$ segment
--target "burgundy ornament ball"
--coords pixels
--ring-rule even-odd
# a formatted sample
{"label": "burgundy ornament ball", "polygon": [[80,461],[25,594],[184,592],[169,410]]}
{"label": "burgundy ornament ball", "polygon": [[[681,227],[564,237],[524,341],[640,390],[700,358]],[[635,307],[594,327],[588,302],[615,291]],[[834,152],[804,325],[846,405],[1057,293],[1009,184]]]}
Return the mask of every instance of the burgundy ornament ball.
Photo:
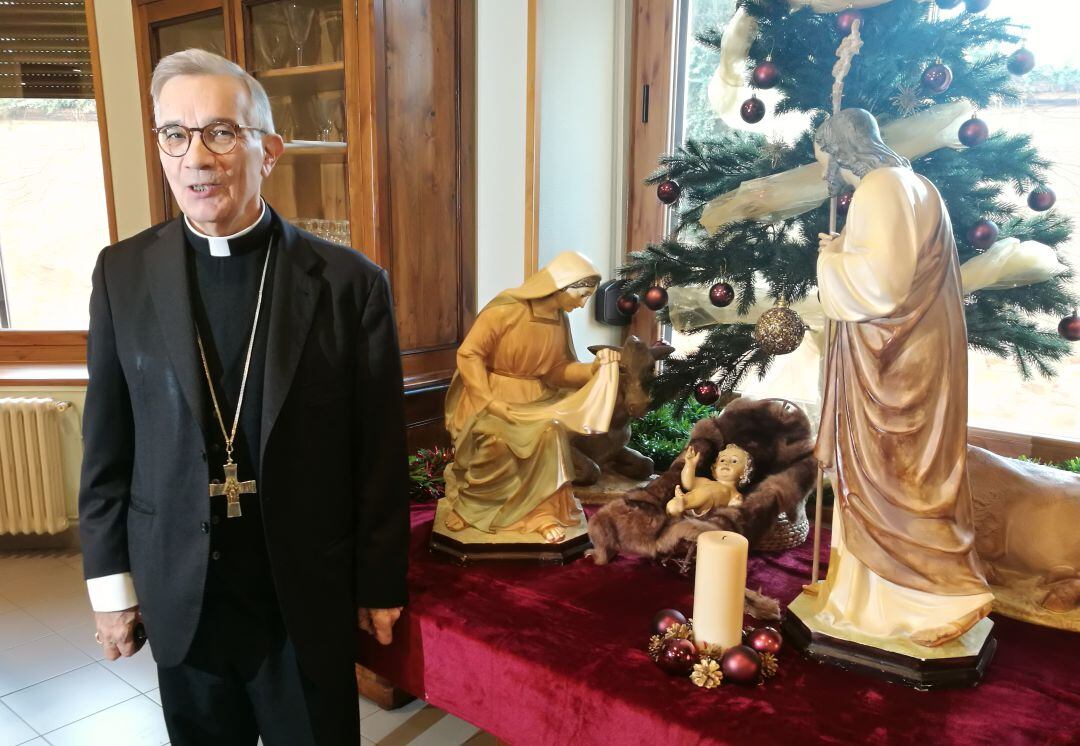
{"label": "burgundy ornament ball", "polygon": [[953,74],[950,67],[942,63],[937,63],[927,67],[923,74],[921,82],[924,89],[930,93],[935,94],[944,93],[951,85],[953,81]]}
{"label": "burgundy ornament ball", "polygon": [[677,182],[669,179],[662,182],[657,186],[657,196],[660,201],[665,204],[671,204],[678,200],[681,193],[681,188]]}
{"label": "burgundy ornament ball", "polygon": [[658,286],[652,286],[646,292],[642,301],[650,310],[657,311],[663,308],[668,303],[668,294],[665,288]]}
{"label": "burgundy ornament ball", "polygon": [[847,192],[837,196],[837,212],[838,216],[842,217],[846,216],[849,210],[854,194],[853,192]]}
{"label": "burgundy ornament ball", "polygon": [[939,8],[944,9],[951,9],[957,7],[963,0],[937,0],[937,4]]}
{"label": "burgundy ornament ball", "polygon": [[992,221],[984,219],[976,222],[969,230],[967,236],[969,241],[977,248],[983,250],[989,249],[997,240],[999,235],[999,227]]}
{"label": "burgundy ornament ball", "polygon": [[767,60],[756,66],[752,73],[752,84],[756,87],[762,89],[770,89],[776,85],[779,79],[779,68],[774,62]]}
{"label": "burgundy ornament ball", "polygon": [[709,298],[712,305],[723,308],[731,304],[735,297],[735,290],[731,285],[725,282],[718,282],[711,287],[709,291]]}
{"label": "burgundy ornament ball", "polygon": [[677,610],[668,608],[660,610],[654,617],[652,623],[652,633],[663,636],[668,629],[676,624],[687,624],[687,617]]}
{"label": "burgundy ornament ball", "polygon": [[1036,64],[1034,53],[1025,48],[1021,48],[1010,55],[1007,65],[1008,70],[1014,75],[1020,76],[1025,75],[1033,70]]}
{"label": "burgundy ornament ball", "polygon": [[694,643],[688,639],[675,638],[664,641],[657,662],[661,669],[670,675],[687,676],[691,671],[698,660],[698,655]]}
{"label": "burgundy ornament ball", "polygon": [[738,645],[727,649],[723,654],[720,663],[722,673],[725,681],[743,684],[752,684],[758,682],[761,674],[761,658],[757,651],[745,645]]}
{"label": "burgundy ornament ball", "polygon": [[1063,318],[1059,324],[1058,329],[1059,334],[1065,339],[1071,342],[1075,342],[1080,341],[1080,316],[1076,315],[1078,311],[1074,310],[1072,316]]}
{"label": "burgundy ornament ball", "polygon": [[746,122],[752,124],[758,123],[764,118],[766,111],[764,103],[756,97],[752,97],[744,101],[740,108],[740,116]]}
{"label": "burgundy ornament ball", "polygon": [[1027,202],[1030,208],[1035,211],[1040,212],[1046,211],[1053,207],[1056,202],[1056,195],[1050,188],[1044,187],[1040,187],[1029,193]]}
{"label": "burgundy ornament ball", "polygon": [[991,0],[965,0],[965,7],[968,12],[977,13],[982,11],[989,7]]}
{"label": "burgundy ornament ball", "polygon": [[621,296],[617,299],[616,305],[618,312],[626,316],[632,316],[638,310],[639,304],[639,299],[637,295],[633,293],[629,293]]}
{"label": "burgundy ornament ball", "polygon": [[714,381],[703,381],[696,384],[694,391],[694,397],[698,403],[707,406],[715,403],[719,398],[719,387]]}
{"label": "burgundy ornament ball", "polygon": [[958,136],[962,144],[968,147],[974,147],[982,144],[990,137],[989,128],[986,122],[976,117],[972,118],[964,122],[959,129]]}
{"label": "burgundy ornament ball", "polygon": [[856,9],[848,9],[839,13],[835,21],[836,28],[842,35],[846,35],[850,33],[856,20],[862,20],[862,13]]}
{"label": "burgundy ornament ball", "polygon": [[776,655],[782,647],[782,636],[775,628],[769,627],[763,627],[754,630],[747,634],[745,643],[759,653],[763,653],[767,652]]}

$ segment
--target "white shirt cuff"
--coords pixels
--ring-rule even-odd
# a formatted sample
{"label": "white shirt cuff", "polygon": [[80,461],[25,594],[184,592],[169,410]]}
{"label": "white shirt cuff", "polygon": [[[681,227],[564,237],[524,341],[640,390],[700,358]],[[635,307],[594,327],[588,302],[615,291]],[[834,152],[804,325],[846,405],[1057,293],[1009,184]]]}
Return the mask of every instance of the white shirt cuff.
{"label": "white shirt cuff", "polygon": [[92,608],[96,612],[110,612],[126,610],[138,605],[138,601],[130,572],[125,572],[86,580]]}

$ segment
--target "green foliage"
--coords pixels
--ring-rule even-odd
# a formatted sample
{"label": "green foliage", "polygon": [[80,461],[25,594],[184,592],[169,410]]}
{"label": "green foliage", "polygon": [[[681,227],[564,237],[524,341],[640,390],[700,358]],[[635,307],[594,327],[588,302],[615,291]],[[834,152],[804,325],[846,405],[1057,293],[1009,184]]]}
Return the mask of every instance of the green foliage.
{"label": "green foliage", "polygon": [[1037,458],[1030,457],[1025,455],[1021,455],[1018,460],[1033,463],[1050,466],[1055,468],[1074,473],[1080,474],[1080,455],[1064,461],[1055,463],[1051,462],[1045,462]]}
{"label": "green foliage", "polygon": [[654,460],[654,470],[661,472],[666,470],[686,445],[694,425],[698,420],[719,414],[712,406],[701,405],[691,399],[678,402],[668,402],[648,413],[632,423],[632,436],[628,445]]}
{"label": "green foliage", "polygon": [[[763,282],[773,298],[796,302],[816,291],[817,234],[828,230],[828,204],[771,225],[748,220],[727,224],[710,236],[699,223],[704,205],[746,181],[785,171],[813,161],[812,132],[831,109],[832,68],[840,38],[831,15],[791,10],[783,0],[738,0],[758,22],[760,31],[749,52],[751,66],[771,57],[782,72],[776,89],[784,96],[772,115],[797,110],[811,114],[811,127],[785,152],[766,152],[762,135],[712,127],[709,135],[691,137],[681,148],[662,156],[648,183],[674,178],[682,188],[675,235],[632,253],[619,273],[635,293],[659,281],[676,286],[707,286],[722,280],[736,287],[738,311],[745,314],[756,302]],[[929,4],[913,0],[895,0],[863,11],[863,47],[845,81],[844,106],[869,109],[882,125],[903,116],[895,99],[901,87],[917,87],[924,69],[939,59],[951,67],[954,77],[950,90],[935,96],[923,95],[915,110],[962,99],[977,108],[1000,102],[1019,102],[1040,78],[1026,77],[1017,84],[1004,63],[1020,41],[1009,21],[960,11],[931,24],[927,15]],[[985,216],[1000,224],[1001,236],[1040,241],[1056,249],[1069,238],[1073,225],[1059,212],[1035,213],[1009,200],[1047,182],[1049,166],[1027,135],[1000,132],[976,148],[938,150],[914,161],[913,167],[936,184],[950,211],[961,263],[980,253],[967,239],[967,227]],[[971,347],[1013,360],[1023,375],[1053,376],[1054,364],[1071,353],[1067,342],[1035,320],[1040,314],[1061,318],[1080,302],[1069,288],[1071,273],[1041,284],[1009,290],[984,290],[967,299],[966,314]],[[772,360],[754,344],[749,324],[736,324],[705,330],[698,350],[684,358],[668,359],[654,387],[656,401],[685,399],[699,380],[714,378],[729,392],[750,372],[764,374]],[[698,45],[712,51],[708,62],[714,70],[723,31],[717,25],[697,32]],[[1077,87],[1077,76],[1058,71],[1057,90]],[[691,66],[690,72],[706,85],[709,75]],[[687,128],[691,135],[711,128],[699,123]],[[690,99],[687,108],[703,105]],[[703,66],[706,58],[690,56]]]}
{"label": "green foliage", "polygon": [[408,457],[409,469],[409,481],[410,499],[419,502],[425,502],[441,498],[445,493],[444,469],[455,459],[453,449],[437,447],[433,449],[421,449]]}

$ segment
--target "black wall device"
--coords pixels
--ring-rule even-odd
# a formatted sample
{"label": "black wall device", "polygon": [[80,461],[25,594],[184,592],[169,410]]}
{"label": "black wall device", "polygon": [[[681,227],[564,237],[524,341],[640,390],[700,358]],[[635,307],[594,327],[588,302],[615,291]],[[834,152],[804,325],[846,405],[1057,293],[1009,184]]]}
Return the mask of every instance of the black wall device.
{"label": "black wall device", "polygon": [[632,316],[626,315],[619,311],[617,304],[619,299],[625,292],[625,284],[620,280],[610,280],[599,285],[594,297],[594,309],[595,319],[602,324],[617,326],[626,326],[630,324]]}

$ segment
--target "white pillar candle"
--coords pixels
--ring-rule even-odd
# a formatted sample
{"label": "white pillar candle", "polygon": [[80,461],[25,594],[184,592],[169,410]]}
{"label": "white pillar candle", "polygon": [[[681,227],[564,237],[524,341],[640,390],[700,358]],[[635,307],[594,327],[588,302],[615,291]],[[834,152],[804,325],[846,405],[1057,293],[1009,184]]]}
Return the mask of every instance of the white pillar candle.
{"label": "white pillar candle", "polygon": [[727,648],[741,643],[747,566],[748,540],[738,533],[723,531],[711,531],[698,535],[693,621],[694,638],[699,644],[706,643]]}

